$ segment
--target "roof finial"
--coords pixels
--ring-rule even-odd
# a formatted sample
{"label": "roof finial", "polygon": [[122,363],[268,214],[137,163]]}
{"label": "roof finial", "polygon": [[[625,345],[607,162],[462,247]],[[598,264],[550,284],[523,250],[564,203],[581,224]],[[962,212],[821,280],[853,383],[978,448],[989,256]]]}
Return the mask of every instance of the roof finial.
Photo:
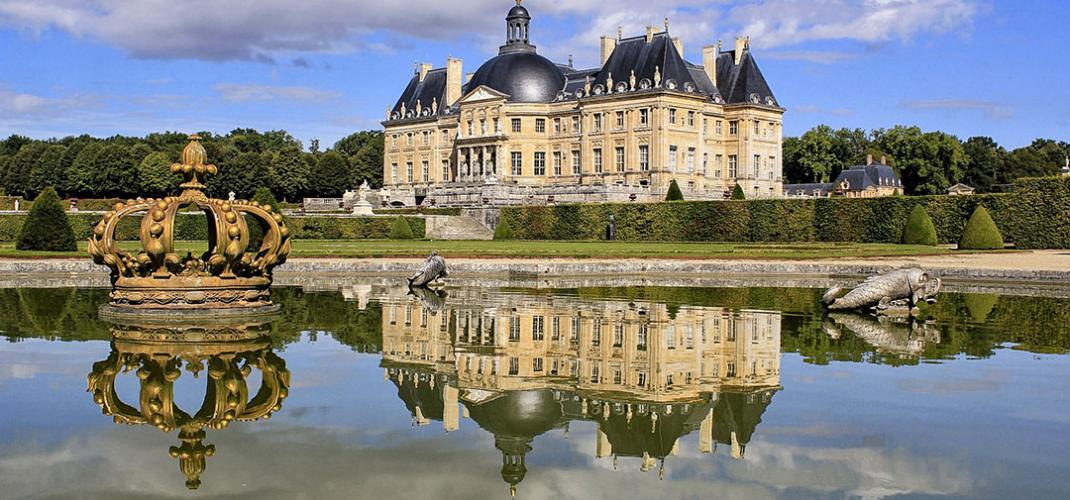
{"label": "roof finial", "polygon": [[618,41],[622,39],[623,29],[624,28],[620,25],[618,25],[618,29],[617,36]]}
{"label": "roof finial", "polygon": [[664,24],[665,32],[668,32],[669,30],[670,20],[669,22],[669,17],[666,16],[664,19]]}
{"label": "roof finial", "polygon": [[573,66],[573,55],[571,54],[569,54],[568,59],[568,65],[571,69]]}
{"label": "roof finial", "polygon": [[521,5],[522,0],[516,0],[516,5],[519,6]]}

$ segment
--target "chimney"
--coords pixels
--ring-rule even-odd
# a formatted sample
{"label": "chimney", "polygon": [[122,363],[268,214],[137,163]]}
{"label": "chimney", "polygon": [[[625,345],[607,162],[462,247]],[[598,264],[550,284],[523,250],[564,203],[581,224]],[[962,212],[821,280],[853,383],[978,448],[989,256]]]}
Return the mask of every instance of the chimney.
{"label": "chimney", "polygon": [[423,82],[428,72],[432,70],[433,68],[432,64],[428,63],[420,63],[418,66],[418,81]]}
{"label": "chimney", "polygon": [[445,102],[443,104],[446,106],[453,106],[462,96],[462,60],[457,58],[449,57],[447,61],[446,76]]}
{"label": "chimney", "polygon": [[718,53],[719,51],[717,46],[710,45],[703,48],[703,64],[705,72],[716,88],[717,85],[717,65]]}
{"label": "chimney", "polygon": [[608,60],[615,49],[617,44],[617,40],[611,37],[605,36],[601,36],[601,65],[605,65]]}
{"label": "chimney", "polygon": [[472,79],[474,75],[474,73],[467,73],[465,76],[465,83],[469,83]]}
{"label": "chimney", "polygon": [[682,42],[679,37],[673,37],[672,39],[673,43],[675,46],[678,53],[682,58],[684,54],[684,47]]}
{"label": "chimney", "polygon": [[739,65],[741,61],[744,49],[747,47],[747,42],[745,38],[741,37],[735,37],[734,65]]}
{"label": "chimney", "polygon": [[656,29],[657,28],[651,25],[646,26],[646,43],[651,43],[655,34],[657,33]]}

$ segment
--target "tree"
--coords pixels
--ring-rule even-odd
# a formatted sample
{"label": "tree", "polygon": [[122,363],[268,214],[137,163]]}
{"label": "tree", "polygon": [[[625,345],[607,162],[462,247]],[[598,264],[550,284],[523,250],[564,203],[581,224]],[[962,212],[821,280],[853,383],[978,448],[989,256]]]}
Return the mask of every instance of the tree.
{"label": "tree", "polygon": [[74,195],[83,197],[95,195],[94,190],[93,179],[97,157],[104,146],[99,142],[93,142],[84,146],[79,152],[68,169],[67,176],[67,186],[65,190],[68,195]]}
{"label": "tree", "polygon": [[364,180],[368,181],[370,186],[379,187],[383,186],[383,175],[384,139],[382,133],[376,133],[357,153],[352,159],[351,163],[354,167],[353,172],[353,181],[354,185],[360,185]]}
{"label": "tree", "polygon": [[310,183],[313,192],[320,196],[327,197],[340,196],[348,186],[344,184],[350,180],[349,164],[346,159],[335,151],[329,151],[321,156],[312,173]]}
{"label": "tree", "polygon": [[496,240],[515,240],[515,234],[507,219],[501,219],[494,232],[493,239]]}
{"label": "tree", "polygon": [[309,181],[312,169],[307,155],[298,150],[292,149],[285,149],[275,154],[272,161],[273,179],[273,191],[289,201],[297,200],[309,191]]}
{"label": "tree", "polygon": [[35,200],[19,233],[18,240],[16,246],[17,250],[44,251],[73,251],[77,250],[74,234],[66,214],[62,202],[54,188],[47,186]]}
{"label": "tree", "polygon": [[396,240],[410,240],[414,239],[414,235],[410,225],[404,216],[398,216],[393,223],[388,235],[389,239]]}
{"label": "tree", "polygon": [[20,151],[22,147],[33,142],[29,137],[13,134],[3,141],[0,145],[0,155],[15,156]]}
{"label": "tree", "polygon": [[1000,231],[984,206],[978,205],[965,226],[959,244],[959,249],[970,250],[996,250],[1004,248],[1004,240]]}
{"label": "tree", "polygon": [[744,191],[741,186],[737,183],[734,187],[731,196],[731,200],[745,200],[746,198]]}
{"label": "tree", "polygon": [[66,170],[63,163],[67,148],[62,145],[54,144],[46,147],[30,170],[26,188],[26,197],[35,197],[49,186],[64,186],[66,182]]}
{"label": "tree", "polygon": [[104,146],[96,156],[91,177],[92,184],[88,187],[94,196],[104,198],[129,196],[136,192],[139,185],[137,177],[137,165],[131,148],[120,143],[111,143]]}
{"label": "tree", "polygon": [[936,231],[931,219],[922,205],[915,205],[909,217],[902,236],[902,243],[912,245],[922,245],[933,246],[938,243]]}
{"label": "tree", "polygon": [[968,158],[968,161],[962,181],[981,192],[991,192],[993,185],[997,184],[1002,171],[1007,153],[1005,149],[1001,147],[990,137],[971,137],[964,142],[963,148]]}
{"label": "tree", "polygon": [[962,179],[968,159],[961,143],[956,137],[940,132],[923,133],[918,127],[907,127],[897,126],[892,129],[874,131],[874,146],[891,156],[893,168],[897,170],[908,194],[918,195],[935,194],[945,194],[948,188]]}
{"label": "tree", "polygon": [[13,195],[20,195],[25,196],[32,191],[30,180],[31,174],[39,159],[48,148],[48,144],[41,142],[32,142],[23,146],[14,157],[13,165],[7,171],[3,184],[5,191]]}
{"label": "tree", "polygon": [[[249,248],[255,251],[260,247],[263,241],[264,228],[261,224],[260,219],[255,217],[246,216],[246,221],[249,232]],[[256,202],[265,207],[271,207],[273,213],[281,214],[280,206],[277,200],[269,189],[265,187],[257,188],[251,200]]]}
{"label": "tree", "polygon": [[140,187],[140,193],[146,196],[161,197],[176,190],[183,179],[181,175],[170,172],[171,158],[170,153],[156,152],[148,155],[141,161],[138,167],[138,176]]}
{"label": "tree", "polygon": [[8,170],[12,168],[13,162],[13,157],[6,155],[0,155],[0,195],[8,195],[7,186],[1,181],[6,177]]}
{"label": "tree", "polygon": [[685,199],[682,193],[676,180],[674,178],[670,184],[664,201],[681,201]]}
{"label": "tree", "polygon": [[261,153],[255,152],[244,152],[234,156],[228,156],[227,164],[218,166],[219,172],[214,178],[210,178],[208,183],[210,195],[225,199],[232,191],[239,199],[249,199],[259,187],[269,187],[273,180],[273,176],[270,170],[270,161],[273,156],[270,152]]}

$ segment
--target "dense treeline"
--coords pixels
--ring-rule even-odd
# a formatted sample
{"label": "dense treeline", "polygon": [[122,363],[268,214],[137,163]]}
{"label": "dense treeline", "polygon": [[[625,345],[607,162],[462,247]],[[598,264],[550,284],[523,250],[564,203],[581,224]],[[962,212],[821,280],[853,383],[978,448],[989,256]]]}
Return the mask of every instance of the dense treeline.
{"label": "dense treeline", "polygon": [[[54,186],[62,197],[89,198],[126,198],[137,195],[158,196],[174,191],[180,179],[167,168],[178,159],[188,140],[187,134],[172,132],[150,134],[144,137],[113,137],[101,140],[86,135],[61,139],[35,140],[15,134],[0,142],[0,194],[33,198],[48,186]],[[359,185],[365,179],[373,186],[380,186],[382,181],[383,134],[377,131],[357,132],[339,141],[329,150],[321,152],[316,143],[306,152],[300,142],[285,131],[260,132],[252,129],[236,129],[225,135],[200,132],[210,161],[220,168],[220,173],[207,180],[209,194],[222,198],[232,191],[241,198],[250,198],[259,187],[267,187],[280,199],[291,201],[310,196],[333,197]]]}
{"label": "dense treeline", "polygon": [[851,166],[863,164],[869,153],[876,157],[885,156],[901,177],[908,195],[946,194],[948,188],[959,182],[972,186],[980,192],[998,192],[1018,178],[1057,175],[1070,153],[1070,142],[1038,139],[1028,146],[1008,151],[990,137],[971,137],[965,141],[944,132],[923,132],[920,128],[901,126],[867,132],[861,129],[835,129],[821,124],[798,137],[785,137],[783,145],[784,175],[786,183],[830,182],[843,170]]}

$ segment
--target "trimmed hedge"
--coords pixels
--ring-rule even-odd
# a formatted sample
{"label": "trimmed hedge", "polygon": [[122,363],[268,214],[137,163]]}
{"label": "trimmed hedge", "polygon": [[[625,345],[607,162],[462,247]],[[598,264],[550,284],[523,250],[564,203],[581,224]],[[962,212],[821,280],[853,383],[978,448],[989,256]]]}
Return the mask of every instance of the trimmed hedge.
{"label": "trimmed hedge", "polygon": [[[321,240],[326,239],[387,239],[393,219],[385,217],[364,217],[288,216],[286,222],[294,239]],[[175,236],[177,240],[207,240],[207,219],[201,214],[190,214],[177,217],[175,227]],[[76,240],[87,240],[92,229],[101,219],[100,214],[67,213]],[[14,242],[27,215],[0,215],[0,242]],[[127,218],[120,222],[116,232],[118,240],[137,241],[141,218],[136,216]],[[425,233],[425,224],[423,219],[415,218],[407,218],[415,238],[422,239]]]}
{"label": "trimmed hedge", "polygon": [[966,225],[961,239],[959,243],[959,249],[974,250],[992,250],[1004,248],[1004,240],[998,228],[987,211],[983,206],[979,206],[970,218]]}
{"label": "trimmed hedge", "polygon": [[1011,193],[962,196],[938,196],[863,198],[775,199],[736,201],[690,201],[666,203],[583,204],[502,208],[501,217],[513,228],[517,238],[524,240],[603,240],[609,214],[615,215],[618,241],[824,242],[899,243],[910,212],[915,205],[923,205],[934,225],[940,243],[953,244],[960,240],[966,223],[977,206],[984,206],[1006,239],[1025,249],[1048,248],[1070,248],[1070,179],[1066,178],[1020,179]]}
{"label": "trimmed hedge", "polygon": [[902,236],[902,243],[910,245],[922,245],[933,246],[937,245],[938,241],[936,230],[924,207],[920,205],[915,205],[911,212]]}
{"label": "trimmed hedge", "polygon": [[53,187],[47,187],[36,197],[34,207],[30,210],[18,235],[16,246],[17,250],[42,251],[73,251],[77,249],[76,241],[61,200]]}
{"label": "trimmed hedge", "polygon": [[411,227],[404,216],[397,216],[391,226],[388,236],[390,239],[397,240],[411,240],[415,238]]}
{"label": "trimmed hedge", "polygon": [[515,234],[507,220],[501,220],[495,229],[493,236],[493,240],[515,240]]}

